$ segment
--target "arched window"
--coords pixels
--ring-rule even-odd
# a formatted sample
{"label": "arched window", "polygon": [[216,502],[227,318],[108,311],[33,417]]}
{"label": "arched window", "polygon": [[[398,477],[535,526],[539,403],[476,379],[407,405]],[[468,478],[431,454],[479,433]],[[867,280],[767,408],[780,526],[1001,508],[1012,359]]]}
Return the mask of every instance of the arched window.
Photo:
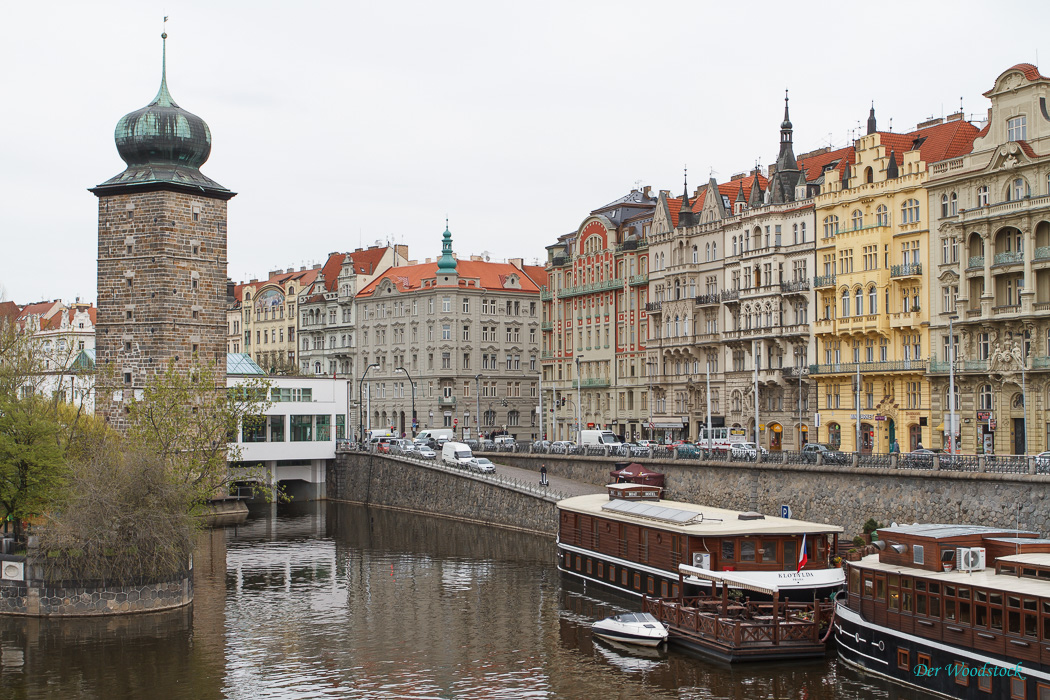
{"label": "arched window", "polygon": [[876,226],[889,226],[889,221],[888,208],[884,205],[879,205],[876,210]]}
{"label": "arched window", "polygon": [[793,243],[795,244],[799,243],[798,232],[799,234],[799,228],[797,223],[793,225]]}
{"label": "arched window", "polygon": [[852,226],[853,230],[858,230],[863,228],[863,213],[858,208],[852,212],[851,220],[852,218]]}
{"label": "arched window", "polygon": [[953,216],[957,215],[958,211],[958,197],[956,192],[952,192],[950,196],[949,203],[949,215]]}
{"label": "arched window", "polygon": [[806,241],[806,223],[802,222],[800,225],[800,242],[805,243]]}
{"label": "arched window", "polygon": [[[705,262],[709,262],[711,260],[710,251],[710,242],[705,245]],[[694,246],[694,262],[697,262],[696,258],[697,256],[696,246]]]}
{"label": "arched window", "polygon": [[692,262],[697,264],[698,260],[698,247],[695,245],[693,245],[692,250]]}
{"label": "arched window", "polygon": [[944,218],[949,216],[949,202],[947,194],[943,194],[941,198],[941,217]]}
{"label": "arched window", "polygon": [[674,337],[678,337],[680,333],[680,318],[676,315],[674,319]]}
{"label": "arched window", "polygon": [[855,314],[859,316],[863,315],[863,292],[862,288],[858,287],[855,291]]}
{"label": "arched window", "polygon": [[875,285],[871,285],[868,290],[868,306],[869,308],[868,313],[871,315],[877,314],[877,290]]}
{"label": "arched window", "polygon": [[838,233],[838,226],[839,222],[838,217],[834,215],[831,215],[824,218],[823,223],[824,238],[831,237]]}
{"label": "arched window", "polygon": [[836,450],[841,446],[841,428],[839,424],[835,423],[831,423],[827,426],[829,431],[828,438],[829,445]]}
{"label": "arched window", "polygon": [[732,240],[732,255],[737,255],[737,237],[733,235]]}
{"label": "arched window", "polygon": [[681,299],[681,288],[680,281],[676,279],[674,283],[674,287],[675,299],[677,300]]}
{"label": "arched window", "polygon": [[717,241],[713,242],[712,243],[712,260],[718,260]]}
{"label": "arched window", "polygon": [[844,289],[842,293],[842,311],[841,316],[845,318],[850,316],[850,296],[849,291]]}
{"label": "arched window", "polygon": [[865,170],[865,183],[873,183],[873,168],[869,166]]}
{"label": "arched window", "polygon": [[992,410],[992,388],[990,384],[984,384],[979,389],[978,402],[980,410]]}
{"label": "arched window", "polygon": [[1010,201],[1016,201],[1024,198],[1028,193],[1027,185],[1023,178],[1015,178],[1010,184],[1007,195],[1007,199]]}
{"label": "arched window", "polygon": [[976,193],[977,197],[977,207],[983,207],[988,206],[989,202],[989,190],[987,186],[982,186],[978,188]]}
{"label": "arched window", "polygon": [[901,213],[902,217],[901,224],[907,224],[917,222],[920,218],[920,209],[918,199],[909,199],[904,202],[901,207]]}

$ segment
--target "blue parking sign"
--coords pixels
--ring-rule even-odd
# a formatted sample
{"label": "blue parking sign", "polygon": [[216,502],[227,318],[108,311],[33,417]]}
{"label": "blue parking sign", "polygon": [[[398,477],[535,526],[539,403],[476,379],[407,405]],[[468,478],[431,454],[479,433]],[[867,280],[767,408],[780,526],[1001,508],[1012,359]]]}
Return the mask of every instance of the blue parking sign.
{"label": "blue parking sign", "polygon": [[781,506],[781,517],[786,519],[790,519],[792,517],[790,505],[785,504]]}

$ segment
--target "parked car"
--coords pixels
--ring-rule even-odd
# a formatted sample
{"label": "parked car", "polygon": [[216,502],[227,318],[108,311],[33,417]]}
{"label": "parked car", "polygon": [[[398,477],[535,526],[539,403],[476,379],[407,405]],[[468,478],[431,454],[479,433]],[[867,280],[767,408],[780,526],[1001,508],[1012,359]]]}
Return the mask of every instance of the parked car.
{"label": "parked car", "polygon": [[538,440],[533,443],[533,448],[539,450],[544,450],[549,449],[552,443],[547,440]]}
{"label": "parked car", "polygon": [[922,469],[932,469],[934,465],[934,458],[936,454],[934,451],[926,448],[922,448],[902,455],[901,466],[905,468]]}
{"label": "parked car", "polygon": [[825,464],[848,464],[850,461],[850,456],[838,451],[828,445],[816,443],[809,443],[803,447],[801,454],[802,460],[809,463],[816,463],[818,454],[822,455],[822,462]]}
{"label": "parked car", "polygon": [[740,459],[752,461],[756,460],[759,449],[763,457],[768,456],[768,451],[765,447],[759,448],[754,442],[741,442],[731,444],[730,449],[730,457],[733,459]]}
{"label": "parked car", "polygon": [[565,454],[576,447],[575,441],[556,441],[551,444],[551,452],[561,454]]}
{"label": "parked car", "polygon": [[434,450],[427,446],[421,446],[416,449],[416,454],[421,457],[427,459],[435,459],[437,454]]}
{"label": "parked car", "polygon": [[700,450],[696,445],[686,442],[681,442],[680,444],[676,443],[674,447],[674,451],[677,456],[696,457],[700,454]]}
{"label": "parked car", "polygon": [[495,473],[495,466],[489,459],[482,457],[475,457],[469,461],[467,465],[470,470],[485,473]]}

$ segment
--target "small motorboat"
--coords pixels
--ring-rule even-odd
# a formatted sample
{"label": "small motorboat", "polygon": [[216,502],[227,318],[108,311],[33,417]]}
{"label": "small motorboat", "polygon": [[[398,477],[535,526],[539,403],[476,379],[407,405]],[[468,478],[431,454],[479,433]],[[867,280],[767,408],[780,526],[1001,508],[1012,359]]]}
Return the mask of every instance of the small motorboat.
{"label": "small motorboat", "polygon": [[650,613],[623,613],[599,621],[592,624],[592,632],[596,636],[613,641],[650,647],[655,647],[666,641],[668,634],[667,628]]}

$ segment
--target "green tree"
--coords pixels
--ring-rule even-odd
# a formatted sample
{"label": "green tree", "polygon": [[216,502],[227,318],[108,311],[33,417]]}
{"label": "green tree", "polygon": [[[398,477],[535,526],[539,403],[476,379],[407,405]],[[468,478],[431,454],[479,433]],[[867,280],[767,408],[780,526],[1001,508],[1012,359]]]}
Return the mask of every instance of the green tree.
{"label": "green tree", "polygon": [[260,469],[229,470],[229,463],[240,462],[240,449],[233,444],[241,422],[255,420],[268,408],[269,382],[262,379],[249,379],[236,388],[228,390],[213,365],[195,362],[187,372],[173,363],[144,390],[142,399],[130,404],[130,423],[127,438],[136,448],[156,456],[165,466],[170,479],[187,493],[192,507],[199,507],[212,498],[228,494],[231,484],[242,481],[252,483],[263,496],[274,497],[276,493]]}

